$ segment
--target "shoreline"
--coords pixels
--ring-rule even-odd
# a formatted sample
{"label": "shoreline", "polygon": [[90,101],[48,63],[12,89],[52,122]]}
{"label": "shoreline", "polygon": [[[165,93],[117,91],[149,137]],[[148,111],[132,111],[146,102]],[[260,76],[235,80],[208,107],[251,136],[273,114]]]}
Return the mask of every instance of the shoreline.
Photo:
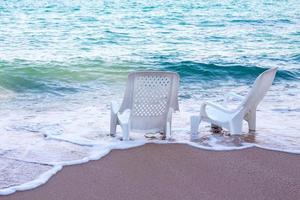
{"label": "shoreline", "polygon": [[170,144],[166,145],[154,144],[147,144],[142,146],[123,150],[114,150],[99,160],[77,165],[66,166],[45,184],[32,190],[22,191],[6,196],[1,196],[0,199],[8,200],[21,199],[38,199],[42,198],[47,200],[56,199],[167,199],[297,199],[300,195],[300,159],[299,155],[262,149],[255,147],[245,149],[229,151],[213,151],[200,149],[182,144]]}

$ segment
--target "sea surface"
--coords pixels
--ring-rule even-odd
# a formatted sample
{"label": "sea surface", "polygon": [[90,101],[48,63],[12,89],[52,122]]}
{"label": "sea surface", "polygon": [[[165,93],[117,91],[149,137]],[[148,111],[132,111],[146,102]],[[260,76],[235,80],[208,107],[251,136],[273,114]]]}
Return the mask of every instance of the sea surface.
{"label": "sea surface", "polygon": [[[151,142],[162,143],[186,143],[195,147],[213,150],[231,150],[256,146],[263,148],[300,154],[300,0],[256,0],[246,1],[238,0],[206,1],[159,0],[151,1],[91,0],[87,1],[73,0],[5,0],[0,2],[0,194],[6,194],[22,189],[28,189],[42,184],[64,165],[86,162],[92,159],[99,159],[113,149],[128,148]],[[178,72],[181,77],[179,95],[180,111],[174,115],[172,138],[162,141],[159,134],[131,134],[131,141],[127,142],[120,141],[121,135],[120,130],[115,138],[109,137],[110,100],[122,101],[127,73],[140,70],[157,70]],[[249,133],[245,124],[243,136],[230,136],[226,131],[216,134],[211,133],[209,124],[201,123],[199,139],[191,142],[189,132],[189,116],[199,114],[201,103],[205,101],[221,102],[227,92],[235,92],[246,95],[256,77],[262,72],[270,67],[279,67],[274,83],[267,95],[258,108],[257,119],[257,132]]]}

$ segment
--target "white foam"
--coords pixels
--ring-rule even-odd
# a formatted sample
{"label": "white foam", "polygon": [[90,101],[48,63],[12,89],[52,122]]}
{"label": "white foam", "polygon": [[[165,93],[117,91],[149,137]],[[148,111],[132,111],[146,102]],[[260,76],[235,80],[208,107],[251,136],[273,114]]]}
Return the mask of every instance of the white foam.
{"label": "white foam", "polygon": [[46,183],[52,176],[62,169],[62,166],[58,165],[56,166],[55,166],[50,170],[42,174],[36,179],[26,183],[17,186],[7,187],[9,188],[0,189],[0,195],[8,195],[13,193],[17,191],[22,191],[26,190],[33,189],[41,185]]}

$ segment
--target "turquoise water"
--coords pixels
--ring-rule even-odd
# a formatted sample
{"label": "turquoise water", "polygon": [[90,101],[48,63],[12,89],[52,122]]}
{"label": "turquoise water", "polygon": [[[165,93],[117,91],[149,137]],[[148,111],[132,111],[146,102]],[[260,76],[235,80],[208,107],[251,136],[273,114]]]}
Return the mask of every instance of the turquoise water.
{"label": "turquoise water", "polygon": [[[96,149],[113,141],[108,137],[109,103],[112,99],[121,101],[127,73],[138,70],[161,70],[178,72],[181,76],[180,99],[181,112],[174,115],[173,141],[186,143],[189,139],[189,116],[198,113],[200,105],[203,101],[210,100],[220,102],[226,92],[233,91],[245,95],[256,77],[267,68],[279,67],[275,82],[258,111],[258,129],[256,134],[248,134],[245,129],[245,136],[234,137],[225,135],[212,135],[207,124],[201,128],[201,140],[193,144],[214,150],[223,149],[231,149],[256,145],[261,147],[296,153],[300,153],[300,129],[297,125],[300,121],[300,7],[298,0],[275,1],[255,0],[248,2],[239,0],[203,2],[166,0],[154,1],[117,1],[90,1],[68,0],[60,1],[11,0],[0,2],[0,161],[3,167],[0,171],[0,188],[18,185],[34,179],[41,173],[60,163],[69,163],[88,158]],[[132,136],[137,140],[142,139],[150,141],[142,136]],[[57,139],[48,139],[44,136],[51,136]]]}
{"label": "turquoise water", "polygon": [[[170,70],[179,72],[182,77],[182,81],[191,82],[223,80],[225,77],[238,82],[252,81],[263,69],[271,67],[280,67],[277,80],[299,80],[300,74],[299,64],[300,60],[300,7],[298,1],[254,1],[250,2],[238,1],[205,2],[161,1],[150,2],[146,1],[137,2],[133,1],[52,1],[40,2],[39,1],[5,1],[0,3],[0,13],[1,17],[0,30],[0,45],[1,86],[17,92],[25,92],[35,90],[39,92],[53,92],[60,90],[79,92],[81,85],[93,85],[90,81],[119,79],[115,77],[124,76],[129,71],[144,69]],[[74,88],[73,83],[79,83],[78,87]]]}

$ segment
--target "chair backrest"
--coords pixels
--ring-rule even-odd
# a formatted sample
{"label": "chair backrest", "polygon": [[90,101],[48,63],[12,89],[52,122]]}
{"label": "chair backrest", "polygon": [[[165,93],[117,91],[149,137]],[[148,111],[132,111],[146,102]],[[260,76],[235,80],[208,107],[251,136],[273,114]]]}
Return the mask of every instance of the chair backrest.
{"label": "chair backrest", "polygon": [[126,109],[131,109],[131,128],[138,130],[156,130],[161,129],[165,127],[166,119],[170,107],[175,110],[179,110],[178,103],[178,97],[179,77],[177,73],[171,72],[152,71],[150,72],[134,72],[129,74],[128,77],[126,89],[124,99],[120,110],[121,112]]}
{"label": "chair backrest", "polygon": [[256,109],[256,108],[260,102],[262,100],[272,84],[276,74],[278,68],[276,67],[277,68],[272,68],[265,71],[261,74],[258,76],[253,85],[252,88],[242,103],[240,107],[243,107],[245,110],[247,112],[252,109]]}

